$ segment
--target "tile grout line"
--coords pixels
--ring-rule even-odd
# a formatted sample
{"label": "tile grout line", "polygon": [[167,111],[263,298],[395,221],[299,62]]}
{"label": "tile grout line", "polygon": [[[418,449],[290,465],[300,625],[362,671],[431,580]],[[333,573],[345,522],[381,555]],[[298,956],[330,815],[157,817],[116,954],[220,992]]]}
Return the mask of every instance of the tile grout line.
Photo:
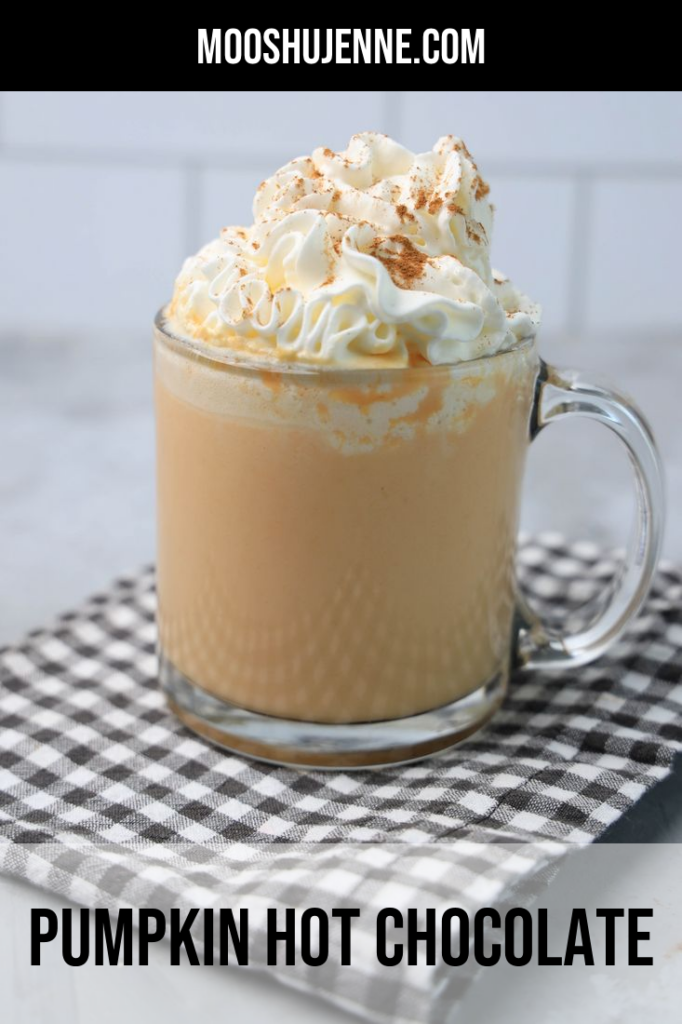
{"label": "tile grout line", "polygon": [[586,328],[589,276],[591,271],[593,236],[592,227],[594,188],[594,179],[589,173],[583,172],[573,176],[573,209],[569,242],[569,266],[567,287],[568,310],[566,328],[569,336],[582,334]]}
{"label": "tile grout line", "polygon": [[190,164],[206,169],[210,168],[224,170],[253,170],[261,172],[266,168],[279,166],[291,159],[290,154],[268,152],[260,153],[252,152],[212,154],[204,151],[194,155],[180,152],[164,151],[141,151],[116,149],[55,147],[26,144],[8,146],[0,144],[0,157],[12,162],[31,162],[36,165],[71,164],[86,166],[91,165],[145,169],[159,169],[182,170]]}
{"label": "tile grout line", "polygon": [[[209,169],[266,171],[287,162],[291,157],[291,153],[244,151],[237,153],[214,153],[203,151],[193,155],[179,152],[159,150],[148,151],[127,149],[86,148],[4,143],[0,136],[0,157],[13,162],[92,164],[146,168],[183,169],[190,163]],[[629,165],[598,161],[582,163],[567,161],[548,162],[536,161],[521,161],[490,158],[484,160],[486,173],[523,178],[543,178],[589,176],[593,179],[609,177],[620,181],[652,177],[678,179],[682,178],[682,161],[668,162],[663,161],[637,162]],[[403,94],[399,92],[386,92],[382,118],[388,134],[399,135],[402,129]]]}
{"label": "tile grout line", "polygon": [[185,256],[196,252],[202,243],[200,236],[204,203],[202,166],[197,162],[186,161],[183,167],[183,241]]}
{"label": "tile grout line", "polygon": [[400,91],[386,91],[384,94],[384,108],[383,112],[384,130],[385,134],[399,142],[402,130],[403,114],[403,93]]}

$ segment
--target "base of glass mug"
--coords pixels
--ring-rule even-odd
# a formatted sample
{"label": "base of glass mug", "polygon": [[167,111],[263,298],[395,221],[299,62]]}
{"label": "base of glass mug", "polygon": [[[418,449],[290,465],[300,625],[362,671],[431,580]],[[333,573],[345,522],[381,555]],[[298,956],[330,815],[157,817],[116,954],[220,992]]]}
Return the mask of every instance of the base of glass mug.
{"label": "base of glass mug", "polygon": [[412,716],[389,720],[352,723],[320,723],[286,719],[253,712],[215,697],[195,684],[179,671],[168,658],[159,654],[159,678],[171,708],[181,721],[196,733],[229,750],[275,764],[327,768],[364,768],[415,761],[454,745],[482,727],[499,707],[506,691],[507,673],[502,671],[473,692],[447,705]]}

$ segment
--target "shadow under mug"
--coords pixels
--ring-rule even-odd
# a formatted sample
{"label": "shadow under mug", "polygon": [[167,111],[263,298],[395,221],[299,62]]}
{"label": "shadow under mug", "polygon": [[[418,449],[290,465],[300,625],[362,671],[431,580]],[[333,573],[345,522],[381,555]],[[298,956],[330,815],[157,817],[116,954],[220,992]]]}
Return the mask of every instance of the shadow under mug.
{"label": "shadow under mug", "polygon": [[[545,365],[531,341],[499,354],[458,365],[342,370],[258,366],[229,351],[173,336],[161,310],[154,325],[158,479],[158,606],[160,682],[174,711],[193,730],[227,748],[278,763],[355,767],[410,761],[450,746],[480,728],[502,703],[512,667],[555,671],[588,663],[605,652],[637,612],[650,586],[661,542],[663,511],[662,472],[651,430],[631,401],[614,391]],[[623,439],[635,470],[638,524],[620,574],[608,587],[590,625],[568,636],[540,622],[518,591],[514,566],[522,478],[528,445],[546,425],[568,417],[587,417],[605,425]]]}

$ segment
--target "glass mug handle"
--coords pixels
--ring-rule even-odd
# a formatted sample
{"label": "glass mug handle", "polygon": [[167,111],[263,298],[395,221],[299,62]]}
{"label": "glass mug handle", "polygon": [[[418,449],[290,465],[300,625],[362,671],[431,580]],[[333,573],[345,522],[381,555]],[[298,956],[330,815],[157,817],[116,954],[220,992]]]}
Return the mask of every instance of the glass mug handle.
{"label": "glass mug handle", "polygon": [[637,501],[637,519],[623,566],[602,597],[600,609],[593,621],[582,631],[565,634],[542,623],[522,595],[518,594],[518,662],[522,667],[555,670],[586,664],[601,656],[621,634],[642,605],[651,584],[661,546],[664,516],[664,488],[661,462],[649,425],[630,399],[610,388],[582,380],[576,372],[555,369],[542,363],[535,398],[531,426],[531,441],[549,424],[572,417],[583,417],[604,424],[624,442],[634,469]]}

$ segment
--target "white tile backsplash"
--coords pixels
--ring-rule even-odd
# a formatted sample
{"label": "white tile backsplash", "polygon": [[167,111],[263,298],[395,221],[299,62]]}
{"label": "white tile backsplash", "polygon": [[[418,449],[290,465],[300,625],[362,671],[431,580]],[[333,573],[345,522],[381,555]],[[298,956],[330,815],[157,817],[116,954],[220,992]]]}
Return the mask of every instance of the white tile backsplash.
{"label": "white tile backsplash", "polygon": [[619,328],[641,332],[644,345],[651,330],[682,325],[682,308],[680,304],[680,234],[682,227],[682,181],[652,180],[638,182],[604,181],[593,185],[591,240],[586,311],[587,326],[593,330]]}
{"label": "white tile backsplash", "polygon": [[543,307],[543,330],[564,333],[569,321],[568,294],[571,230],[573,211],[574,188],[569,180],[534,178],[515,178],[497,175],[492,178],[490,197],[495,206],[495,218],[492,245],[492,265],[507,274],[520,289],[528,294]]}
{"label": "white tile backsplash", "polygon": [[514,162],[618,163],[626,165],[654,160],[665,161],[682,160],[682,92],[505,92],[454,91],[405,93],[402,135],[409,146],[428,150],[439,136],[452,133],[464,138],[469,148],[483,164],[485,174],[485,161]]}
{"label": "white tile backsplash", "polygon": [[268,165],[264,163],[260,170],[256,169],[245,171],[213,170],[202,172],[202,196],[199,232],[201,244],[217,236],[222,227],[228,225],[245,225],[252,222],[252,205],[254,196],[259,184],[270,172]]}
{"label": "white tile backsplash", "polygon": [[[0,261],[5,287],[0,310],[0,334],[23,323],[38,331],[60,333],[98,326],[103,302],[117,295],[109,312],[113,325],[134,324],[167,295],[183,257],[209,239],[226,223],[249,221],[254,187],[282,161],[320,145],[342,148],[353,132],[369,128],[388,129],[414,149],[429,148],[438,136],[453,131],[465,138],[490,180],[498,211],[492,262],[543,305],[545,334],[592,328],[649,325],[656,330],[682,324],[674,283],[682,221],[682,93],[606,92],[223,92],[8,92],[0,97],[0,210],[4,243]],[[38,276],[25,270],[36,260],[47,271]]]}
{"label": "white tile backsplash", "polygon": [[271,154],[283,160],[304,153],[321,144],[342,149],[355,131],[383,129],[386,107],[384,94],[375,92],[222,92],[7,92],[3,109],[4,140],[10,145],[83,149],[92,148],[144,153],[168,152],[194,159],[227,154]]}
{"label": "white tile backsplash", "polygon": [[143,154],[156,151],[169,151],[183,155],[198,150],[216,151],[223,148],[223,140],[230,128],[230,94],[222,92],[41,92],[9,92],[4,95],[2,125],[4,142],[10,146],[56,147],[78,151],[105,150],[113,154],[124,151]]}
{"label": "white tile backsplash", "polygon": [[58,335],[73,331],[94,333],[101,327],[147,331],[156,308],[167,298],[183,255],[182,210],[184,200],[182,176],[178,170],[64,165],[36,165],[0,160],[0,220],[3,226],[0,253],[0,278],[3,282],[0,316],[3,330],[32,334]]}

